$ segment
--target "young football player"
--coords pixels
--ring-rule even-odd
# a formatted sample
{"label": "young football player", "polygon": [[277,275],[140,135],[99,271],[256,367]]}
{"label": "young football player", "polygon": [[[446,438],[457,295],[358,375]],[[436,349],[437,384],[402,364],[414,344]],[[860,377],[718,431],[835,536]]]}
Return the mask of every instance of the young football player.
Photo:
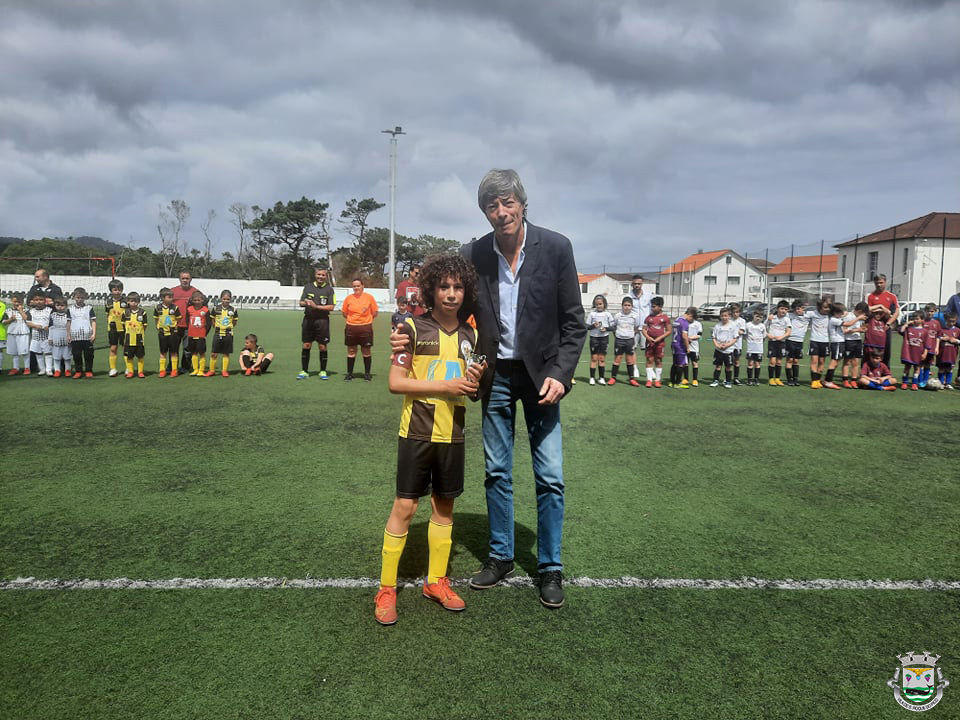
{"label": "young football player", "polygon": [[689,323],[688,334],[690,343],[687,355],[689,363],[692,372],[691,387],[699,387],[698,377],[700,352],[699,342],[703,332],[703,325],[696,314],[695,319]]}
{"label": "young football player", "polygon": [[671,321],[669,316],[662,312],[664,302],[662,297],[657,296],[651,300],[651,311],[644,321],[641,328],[641,332],[646,341],[645,356],[645,363],[647,380],[646,387],[661,388],[663,358],[665,349],[665,340],[671,333]]}
{"label": "young football player", "polygon": [[399,562],[419,499],[430,493],[432,513],[428,527],[428,572],[423,585],[423,596],[452,611],[462,611],[466,605],[451,587],[446,573],[451,548],[454,500],[463,492],[465,457],[463,432],[466,396],[476,399],[485,362],[474,363],[473,349],[477,347],[477,332],[465,322],[476,302],[476,275],[472,266],[458,254],[434,257],[423,267],[420,279],[421,301],[430,312],[404,321],[397,331],[409,335],[409,349],[393,354],[388,383],[392,393],[405,395],[399,430],[395,500],[384,531],[380,588],[375,598],[375,620],[385,626],[397,622],[396,589]]}
{"label": "young football player", "polygon": [[[782,365],[786,352],[786,342],[792,330],[791,322],[788,316],[789,304],[784,300],[780,300],[774,313],[769,316],[766,324],[768,344],[767,356],[769,361],[768,374],[768,384],[772,386],[783,386],[784,384],[781,378]],[[788,373],[788,382],[790,378]]]}
{"label": "young football player", "polygon": [[10,299],[10,305],[7,309],[2,320],[3,324],[7,327],[7,351],[12,357],[12,368],[7,374],[16,375],[21,373],[20,363],[23,363],[22,373],[26,375],[30,373],[29,357],[30,335],[30,329],[27,323],[29,319],[28,311],[24,306],[24,294],[15,292]]}
{"label": "young football player", "polygon": [[409,317],[414,317],[413,313],[409,311],[408,307],[409,307],[407,298],[404,296],[397,297],[397,311],[391,315],[391,327],[393,331]]}
{"label": "young football player", "polygon": [[746,330],[746,319],[741,316],[741,307],[739,303],[734,302],[729,305],[731,313],[731,322],[737,327],[738,333],[737,343],[734,343],[732,356],[733,364],[733,385],[741,385],[739,378],[740,372],[740,362],[743,345],[743,340]]}
{"label": "young football player", "polygon": [[924,351],[919,372],[919,379],[918,384],[921,389],[925,388],[930,377],[931,367],[934,363],[939,352],[939,340],[943,327],[938,319],[934,317],[939,309],[936,304],[927,303],[923,311],[923,327],[925,331],[924,346]]}
{"label": "young football player", "polygon": [[854,390],[858,385],[859,374],[863,359],[863,330],[869,317],[869,306],[864,302],[859,302],[854,307],[853,312],[848,312],[844,318],[843,329],[845,338],[844,345],[843,386]]}
{"label": "young football player", "polygon": [[48,335],[50,344],[54,370],[53,377],[58,378],[64,375],[69,378],[72,373],[72,365],[68,331],[69,317],[67,306],[67,301],[63,296],[54,298],[52,311],[50,315]]}
{"label": "young football player", "polygon": [[845,319],[847,314],[845,306],[841,303],[831,303],[829,307],[830,311],[828,322],[828,336],[829,342],[828,353],[830,359],[822,386],[827,389],[834,389],[838,390],[842,388],[834,382],[835,371],[837,366],[843,362],[845,347]]}
{"label": "young football player", "polygon": [[864,336],[864,350],[865,356],[872,351],[879,351],[881,359],[885,350],[887,341],[886,336],[890,314],[883,306],[877,305],[868,308],[870,316],[866,321]]}
{"label": "young football player", "polygon": [[904,366],[904,370],[900,389],[905,389],[909,386],[911,390],[919,390],[916,373],[924,354],[924,344],[926,333],[923,323],[923,314],[915,311],[911,316],[908,324],[904,324],[898,329],[903,338],[901,354],[901,360]]}
{"label": "young football player", "polygon": [[159,365],[158,378],[164,378],[167,374],[168,360],[169,358],[170,377],[177,377],[179,373],[179,362],[180,336],[178,327],[181,316],[180,308],[174,301],[174,294],[171,288],[163,287],[159,293],[161,302],[155,306],[153,314],[158,334],[159,358]]}
{"label": "young football player", "polygon": [[939,372],[938,378],[946,390],[954,390],[953,383],[953,367],[958,357],[958,346],[960,346],[960,328],[957,324],[958,320],[957,313],[947,312],[944,317],[946,327],[941,331],[938,357],[937,362]]}
{"label": "young football player", "polygon": [[266,373],[274,358],[274,354],[265,352],[262,346],[258,345],[258,337],[254,334],[247,334],[244,339],[244,348],[241,352],[239,358],[241,367],[244,371],[245,376],[256,375],[260,375]]}
{"label": "young football player", "polygon": [[621,361],[626,355],[627,365],[627,376],[631,385],[639,388],[639,383],[634,376],[633,370],[636,359],[635,352],[635,341],[637,330],[640,326],[640,315],[633,307],[633,303],[631,297],[624,297],[621,306],[621,310],[613,315],[614,327],[614,363],[608,385],[614,385]]}
{"label": "young football player", "polygon": [[745,333],[747,348],[747,385],[758,386],[763,357],[764,341],[767,331],[762,312],[758,310],[754,312],[750,322],[745,325]]}
{"label": "young football player", "polygon": [[140,295],[134,291],[127,295],[126,304],[122,319],[124,334],[125,377],[129,379],[134,376],[134,358],[136,358],[136,373],[139,378],[145,378],[145,335],[147,324],[147,317],[145,311],[140,308]]}
{"label": "young football player", "polygon": [[713,327],[712,338],[715,347],[714,358],[714,375],[711,387],[721,386],[720,377],[721,367],[724,371],[725,379],[723,386],[728,389],[732,387],[732,358],[734,347],[740,336],[738,327],[731,322],[731,309],[724,307],[720,314],[720,322]]}
{"label": "young football player", "polygon": [[803,345],[810,322],[810,318],[806,312],[802,301],[798,299],[791,304],[791,310],[788,316],[790,323],[791,331],[785,342],[787,386],[799,386],[799,364],[803,356]]}
{"label": "young football player", "polygon": [[54,373],[53,366],[52,350],[49,339],[50,318],[53,308],[46,305],[46,299],[43,293],[37,292],[31,296],[29,303],[30,307],[27,324],[31,331],[30,349],[31,365],[36,361],[38,369],[38,375],[46,375],[52,378]]}
{"label": "young football player", "polygon": [[68,308],[69,319],[68,326],[68,331],[74,366],[74,379],[93,377],[94,343],[96,339],[97,320],[94,310],[91,306],[86,305],[88,294],[84,288],[78,286],[73,293],[73,305]]}
{"label": "young football player", "polygon": [[811,382],[810,387],[814,389],[821,389],[823,385],[821,380],[824,372],[825,361],[829,354],[829,322],[831,315],[831,304],[829,298],[821,297],[818,302],[815,309],[806,311],[806,316],[810,322],[810,342],[809,346]]}
{"label": "young football player", "polygon": [[233,332],[238,320],[238,311],[231,306],[232,294],[230,290],[223,290],[220,296],[220,303],[214,307],[210,314],[214,332],[209,370],[204,376],[211,376],[215,374],[217,358],[222,355],[222,363],[221,374],[224,378],[229,376],[229,358],[233,351]]}
{"label": "young football player", "polygon": [[212,321],[209,315],[209,310],[205,303],[207,298],[199,291],[195,291],[191,296],[189,305],[187,309],[187,330],[188,346],[187,351],[191,358],[192,370],[190,376],[204,376],[206,369],[206,336],[209,331]]}
{"label": "young football player", "polygon": [[882,361],[882,354],[876,350],[867,351],[867,358],[862,367],[858,383],[861,388],[868,389],[890,391],[896,390],[896,379],[890,374],[890,370]]}
{"label": "young football player", "polygon": [[607,309],[607,302],[604,295],[598,293],[593,300],[591,311],[587,314],[586,323],[588,329],[590,348],[590,375],[589,384],[593,386],[596,382],[595,376],[599,373],[599,386],[605,386],[605,363],[609,340],[609,331],[615,327],[613,316]]}
{"label": "young football player", "polygon": [[689,382],[686,376],[689,360],[688,355],[691,343],[689,335],[690,325],[697,317],[697,307],[688,307],[683,315],[679,316],[673,323],[673,337],[671,345],[672,359],[670,381],[668,386],[677,389],[689,389]]}
{"label": "young football player", "polygon": [[107,320],[109,351],[109,377],[117,376],[117,361],[118,349],[124,342],[123,316],[126,309],[126,297],[123,292],[123,284],[120,280],[114,279],[107,284],[110,296],[105,303],[105,308],[107,315]]}

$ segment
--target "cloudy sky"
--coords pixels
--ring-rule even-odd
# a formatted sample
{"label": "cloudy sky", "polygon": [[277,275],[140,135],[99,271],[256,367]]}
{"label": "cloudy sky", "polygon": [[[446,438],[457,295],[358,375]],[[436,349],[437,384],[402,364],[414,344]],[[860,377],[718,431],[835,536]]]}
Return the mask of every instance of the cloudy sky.
{"label": "cloudy sky", "polygon": [[[157,206],[182,197],[194,210],[186,230],[190,242],[200,246],[199,222],[211,208],[219,215],[212,228],[222,251],[233,247],[227,209],[232,202],[265,205],[306,195],[329,203],[337,214],[348,197],[389,199],[388,138],[379,131],[400,124],[397,231],[468,239],[489,230],[476,205],[476,184],[489,167],[515,167],[528,187],[530,220],[570,236],[581,268],[655,267],[701,248],[753,249],[847,239],[933,211],[960,211],[960,2],[701,0],[697,2],[393,0],[389,2],[270,2],[1,0],[0,15],[0,236],[98,235],[122,244],[156,245]],[[374,224],[387,226],[386,208],[372,217]]]}

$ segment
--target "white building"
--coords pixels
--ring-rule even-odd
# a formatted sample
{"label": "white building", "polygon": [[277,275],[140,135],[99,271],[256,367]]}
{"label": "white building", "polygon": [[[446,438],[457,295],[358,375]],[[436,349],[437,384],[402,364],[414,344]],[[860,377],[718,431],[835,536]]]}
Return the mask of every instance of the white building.
{"label": "white building", "polygon": [[674,264],[660,273],[659,284],[660,293],[664,298],[666,307],[672,312],[678,312],[691,305],[696,306],[706,303],[762,301],[765,296],[765,274],[748,259],[728,249],[693,254]]}
{"label": "white building", "polygon": [[873,275],[878,273],[887,275],[888,289],[904,301],[933,299],[942,304],[952,295],[960,290],[960,213],[936,212],[836,245],[839,256],[839,275],[869,286]]}

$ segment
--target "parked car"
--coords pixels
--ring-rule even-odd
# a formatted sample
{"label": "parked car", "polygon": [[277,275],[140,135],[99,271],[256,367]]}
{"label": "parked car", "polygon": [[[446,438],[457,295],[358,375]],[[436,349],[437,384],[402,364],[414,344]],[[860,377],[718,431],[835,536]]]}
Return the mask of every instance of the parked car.
{"label": "parked car", "polygon": [[741,310],[741,316],[745,318],[748,321],[752,320],[753,312],[760,311],[765,321],[768,315],[768,307],[767,303],[759,302],[752,302],[744,305]]}
{"label": "parked car", "polygon": [[901,322],[908,320],[911,314],[918,311],[922,313],[924,308],[928,303],[924,301],[918,302],[916,301],[900,302],[900,316],[899,318]]}
{"label": "parked car", "polygon": [[711,320],[719,320],[721,310],[727,306],[727,303],[703,303],[698,309],[698,316],[700,319]]}

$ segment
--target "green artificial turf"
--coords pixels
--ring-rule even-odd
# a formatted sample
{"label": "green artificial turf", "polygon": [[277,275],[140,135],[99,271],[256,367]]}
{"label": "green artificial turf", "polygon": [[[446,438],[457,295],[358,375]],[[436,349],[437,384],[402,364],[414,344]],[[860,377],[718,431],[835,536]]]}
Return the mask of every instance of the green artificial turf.
{"label": "green artificial turf", "polygon": [[[960,593],[853,591],[729,591],[569,588],[566,608],[548,613],[528,587],[467,594],[468,611],[457,617],[425,603],[413,589],[400,592],[401,624],[386,630],[372,622],[372,591],[334,590],[1,592],[0,717],[499,717],[894,717],[903,712],[886,686],[899,652],[924,649],[944,655],[948,678],[960,668]],[[1,377],[0,578],[377,577],[383,526],[393,497],[399,398],[386,391],[388,324],[377,319],[373,382],[343,382],[342,323],[334,318],[329,381],[293,379],[300,369],[298,313],[242,311],[238,334],[254,331],[278,359],[265,377],[157,378],[155,338],[148,336],[147,379],[106,378],[106,350],[97,351],[95,380]],[[949,440],[960,419],[960,393],[815,391],[807,387],[662,390],[588,386],[585,355],[576,388],[562,403],[567,504],[564,543],[565,572],[576,577],[960,579],[956,453]],[[451,576],[467,577],[487,555],[479,405],[468,408],[466,489],[456,506]],[[522,431],[516,449],[517,560],[520,574],[536,574],[536,514],[528,448]],[[414,579],[425,572],[427,508],[422,508],[413,524],[399,574]],[[960,706],[950,688],[937,712],[943,717]]]}

